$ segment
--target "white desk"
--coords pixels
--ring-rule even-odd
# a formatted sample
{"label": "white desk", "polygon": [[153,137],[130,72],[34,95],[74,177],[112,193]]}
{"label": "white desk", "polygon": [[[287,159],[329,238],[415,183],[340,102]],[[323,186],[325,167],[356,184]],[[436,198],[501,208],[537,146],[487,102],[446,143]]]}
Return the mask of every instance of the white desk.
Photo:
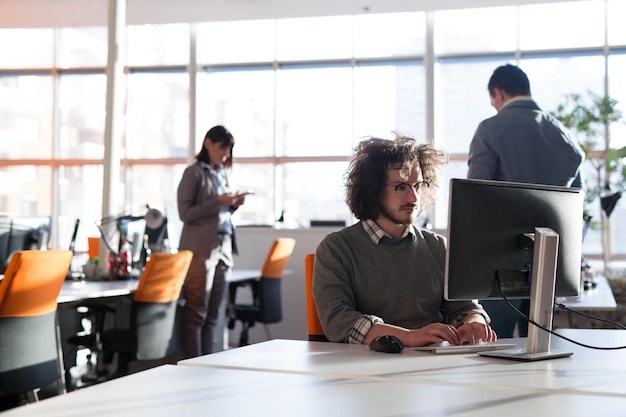
{"label": "white desk", "polygon": [[602,276],[594,277],[596,287],[583,291],[579,297],[560,297],[556,299],[556,303],[562,303],[572,311],[557,309],[554,319],[554,323],[555,327],[579,327],[588,328],[593,321],[577,314],[578,311],[592,315],[596,314],[601,315],[605,318],[614,319],[614,316],[608,318],[606,313],[617,310],[617,304],[613,293],[607,278]]}
{"label": "white desk", "polygon": [[[91,281],[65,281],[63,285],[57,300],[59,304],[63,304],[102,298],[124,296],[132,294],[137,288],[139,279],[131,279],[129,280]],[[231,274],[230,281],[236,281],[259,277],[260,275],[260,270],[242,270],[234,269]]]}
{"label": "white desk", "polygon": [[609,283],[606,277],[600,276],[594,278],[597,287],[583,291],[579,297],[560,297],[556,299],[556,301],[565,305],[569,308],[576,310],[597,311],[615,310],[617,307],[616,301]]}
{"label": "white desk", "polygon": [[66,281],[64,282],[57,300],[59,304],[64,304],[100,298],[104,298],[130,295],[137,289],[138,283],[137,279],[129,280],[101,281]]}
{"label": "white desk", "polygon": [[385,378],[337,378],[302,374],[164,365],[159,367],[8,411],[2,413],[2,417],[125,417],[146,416],[155,417],[224,415],[236,417],[265,416],[293,417],[348,416],[376,417],[425,416],[484,417],[490,414],[510,417],[549,416],[587,417],[601,412],[603,417],[624,415],[624,398],[595,395],[577,395],[566,392],[543,393],[538,391],[494,387],[464,386],[436,383],[427,383]]}
{"label": "white desk", "polygon": [[[60,304],[72,303],[83,300],[87,300],[101,298],[122,296],[132,294],[136,289],[138,285],[138,279],[132,279],[128,280],[116,280],[106,281],[98,280],[91,281],[87,280],[81,281],[65,280],[56,301]],[[0,281],[3,279],[4,275],[0,275]]]}
{"label": "white desk", "polygon": [[[261,276],[261,269],[233,269],[229,278],[228,282],[236,281],[240,281],[250,279],[259,279]],[[284,270],[283,274],[288,275],[293,272],[290,270]]]}
{"label": "white desk", "polygon": [[260,278],[261,270],[255,269],[233,269],[229,278],[228,282],[240,281],[250,279],[256,279]]}
{"label": "white desk", "polygon": [[[215,367],[233,369],[294,373],[341,378],[378,377],[396,381],[482,387],[488,389],[505,388],[527,392],[575,393],[582,395],[596,395],[621,398],[626,408],[626,356],[625,350],[609,351],[600,351],[579,347],[553,336],[552,345],[554,350],[567,350],[576,352],[572,357],[528,363],[482,357],[475,354],[438,355],[406,349],[400,354],[386,354],[370,351],[368,346],[331,343],[282,340],[274,340],[179,362],[180,366]],[[590,345],[615,346],[626,345],[626,332],[618,330],[561,329],[559,333]],[[525,348],[526,339],[501,339],[505,342],[512,341]]]}

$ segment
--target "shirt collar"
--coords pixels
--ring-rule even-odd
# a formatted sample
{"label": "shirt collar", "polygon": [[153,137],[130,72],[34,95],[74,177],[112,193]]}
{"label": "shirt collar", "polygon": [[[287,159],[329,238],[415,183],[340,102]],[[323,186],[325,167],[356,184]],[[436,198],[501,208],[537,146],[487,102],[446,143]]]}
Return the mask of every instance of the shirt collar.
{"label": "shirt collar", "polygon": [[198,161],[202,169],[207,170],[213,173],[218,174],[222,171],[222,169],[218,167],[219,168],[215,169],[209,164],[203,161]]}
{"label": "shirt collar", "polygon": [[[382,238],[386,237],[392,239],[374,220],[368,219],[361,222],[363,228],[370,238],[374,244],[378,244]],[[407,228],[403,235],[402,234],[401,239],[406,238],[408,235],[414,241],[416,238],[416,233],[413,226]]]}
{"label": "shirt collar", "polygon": [[504,103],[500,110],[501,110],[508,105],[514,102],[519,101],[531,101],[533,100],[531,96],[516,96],[514,97],[513,97]]}

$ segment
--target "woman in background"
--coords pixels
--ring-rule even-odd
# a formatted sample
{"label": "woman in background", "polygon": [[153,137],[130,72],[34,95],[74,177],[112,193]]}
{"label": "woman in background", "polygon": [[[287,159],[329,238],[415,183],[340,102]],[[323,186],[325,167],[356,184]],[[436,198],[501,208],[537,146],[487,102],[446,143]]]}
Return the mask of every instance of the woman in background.
{"label": "woman in background", "polygon": [[233,266],[233,256],[237,251],[231,215],[245,200],[245,194],[233,194],[229,186],[227,173],[232,167],[233,160],[232,153],[235,141],[233,135],[223,126],[218,125],[211,128],[206,134],[200,151],[196,156],[196,161],[185,169],[178,187],[177,198],[179,215],[183,225],[179,246],[179,250],[187,249],[193,251],[193,259],[184,285],[183,294],[185,303],[182,321],[182,338],[185,357],[190,358],[223,350],[223,333],[225,318],[225,302],[226,282]]}

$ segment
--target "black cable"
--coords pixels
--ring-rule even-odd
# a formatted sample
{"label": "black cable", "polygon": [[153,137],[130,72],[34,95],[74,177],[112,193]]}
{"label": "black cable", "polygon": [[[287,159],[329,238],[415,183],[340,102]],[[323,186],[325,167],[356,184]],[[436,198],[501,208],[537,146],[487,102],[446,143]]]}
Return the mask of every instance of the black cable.
{"label": "black cable", "polygon": [[[529,323],[553,335],[576,345],[587,348],[599,350],[617,350],[626,349],[626,346],[604,347],[588,345],[577,341],[557,333],[556,332],[545,327],[531,319],[513,305],[506,295],[504,293],[501,282],[498,275],[496,274],[497,287],[502,298],[508,305],[511,308],[520,316]],[[625,328],[622,325],[608,320],[606,321],[610,323],[616,324],[620,327]],[[595,317],[576,312],[578,314],[584,315],[590,318],[595,319]],[[569,311],[574,311],[569,309],[565,309]],[[603,320],[598,318],[598,320],[605,321]],[[556,305],[560,307],[557,303]]]}
{"label": "black cable", "polygon": [[594,316],[575,310],[571,309],[565,305],[561,303],[555,303],[555,305],[561,309],[581,316],[589,319],[607,323],[613,325],[622,329],[626,330],[626,326],[618,322],[612,320]]}

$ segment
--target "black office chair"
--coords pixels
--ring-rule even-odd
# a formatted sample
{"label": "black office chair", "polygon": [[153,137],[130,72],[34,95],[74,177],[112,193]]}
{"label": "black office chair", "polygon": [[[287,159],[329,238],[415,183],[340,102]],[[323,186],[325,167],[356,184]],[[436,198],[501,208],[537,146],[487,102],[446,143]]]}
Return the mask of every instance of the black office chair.
{"label": "black office chair", "polygon": [[157,253],[152,255],[141,276],[131,305],[130,328],[120,328],[104,329],[104,315],[111,311],[110,307],[98,305],[88,307],[97,315],[94,332],[84,335],[79,334],[69,338],[68,343],[84,347],[101,354],[105,362],[110,363],[117,354],[117,368],[112,375],[101,375],[96,383],[127,374],[129,362],[162,359],[177,352],[176,313],[180,293],[193,256],[191,251],[183,250],[175,254],[165,253]]}
{"label": "black office chair", "polygon": [[[262,268],[260,277],[241,281],[237,281],[229,283],[229,290],[228,315],[229,319],[228,328],[233,330],[237,320],[243,324],[239,340],[239,346],[247,346],[249,339],[249,328],[253,326],[258,322],[265,324],[266,333],[269,338],[269,330],[267,324],[280,322],[282,317],[281,281],[286,264],[294,249],[296,241],[291,238],[277,238],[273,243],[267,255]],[[236,303],[238,288],[249,287],[252,292],[252,302],[247,304]]]}
{"label": "black office chair", "polygon": [[72,252],[68,250],[51,250],[47,251],[29,250],[14,253],[5,272],[4,278],[0,283],[0,397],[1,409],[28,402],[28,393],[32,392],[33,399],[38,400],[37,390],[57,381],[58,393],[65,393],[62,368],[62,360],[59,354],[56,321],[57,299],[71,262]]}

